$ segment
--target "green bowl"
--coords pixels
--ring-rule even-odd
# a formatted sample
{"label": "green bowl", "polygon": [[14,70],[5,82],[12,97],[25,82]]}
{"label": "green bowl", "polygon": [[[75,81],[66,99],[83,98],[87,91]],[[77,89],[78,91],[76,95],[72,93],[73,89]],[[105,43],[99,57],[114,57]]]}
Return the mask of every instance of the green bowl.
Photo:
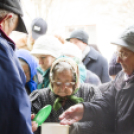
{"label": "green bowl", "polygon": [[38,125],[39,126],[47,119],[51,112],[52,106],[51,105],[47,105],[41,109],[40,110],[36,115],[34,119],[32,120],[35,121]]}

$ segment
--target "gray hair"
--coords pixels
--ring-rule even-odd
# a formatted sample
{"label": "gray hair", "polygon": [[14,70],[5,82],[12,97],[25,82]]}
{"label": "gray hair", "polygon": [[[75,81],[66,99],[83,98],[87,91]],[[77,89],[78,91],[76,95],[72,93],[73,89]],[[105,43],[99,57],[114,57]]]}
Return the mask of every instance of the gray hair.
{"label": "gray hair", "polygon": [[21,58],[18,58],[21,65],[26,65],[28,63],[26,61]]}
{"label": "gray hair", "polygon": [[18,20],[18,15],[12,12],[2,9],[0,9],[0,20],[2,20],[7,14],[11,13],[12,14],[12,18],[10,19],[9,20],[9,26],[12,26],[12,23],[13,25],[16,20],[17,18]]}
{"label": "gray hair", "polygon": [[56,64],[52,70],[51,75],[52,76],[51,79],[53,80],[55,76],[56,73],[58,72],[62,72],[66,70],[70,70],[72,74],[72,78],[73,82],[76,82],[76,73],[74,69],[69,63],[65,62],[60,62]]}

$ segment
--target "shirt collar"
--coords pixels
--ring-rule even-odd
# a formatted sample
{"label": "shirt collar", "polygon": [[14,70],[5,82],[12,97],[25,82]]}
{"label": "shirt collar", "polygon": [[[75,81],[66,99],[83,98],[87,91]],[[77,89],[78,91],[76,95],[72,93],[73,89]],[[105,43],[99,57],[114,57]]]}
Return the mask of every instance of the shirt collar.
{"label": "shirt collar", "polygon": [[129,82],[133,80],[134,80],[134,72],[130,75],[125,74],[124,77],[125,82]]}
{"label": "shirt collar", "polygon": [[82,53],[82,60],[85,58],[90,51],[90,46],[89,48],[88,44]]}

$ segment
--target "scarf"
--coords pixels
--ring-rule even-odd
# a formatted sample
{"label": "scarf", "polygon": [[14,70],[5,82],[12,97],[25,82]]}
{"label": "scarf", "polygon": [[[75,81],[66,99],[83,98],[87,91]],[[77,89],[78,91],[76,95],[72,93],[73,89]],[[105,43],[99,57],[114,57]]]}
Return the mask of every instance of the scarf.
{"label": "scarf", "polygon": [[[61,101],[65,102],[65,101],[69,99],[70,100],[74,102],[74,103],[78,103],[83,102],[83,98],[75,96],[74,94],[79,90],[78,86],[79,80],[79,75],[78,71],[79,73],[78,69],[79,71],[78,65],[73,59],[66,56],[62,56],[60,57],[55,61],[53,62],[50,72],[50,79],[52,76],[52,71],[56,64],[58,64],[60,62],[66,62],[70,64],[74,69],[76,74],[76,81],[74,81],[78,84],[77,85],[73,93],[71,94],[73,95],[63,97],[57,96],[56,100],[54,101],[53,108],[55,111],[59,110],[62,106]],[[52,90],[51,82],[49,86],[51,90],[54,94],[53,88]]]}
{"label": "scarf", "polygon": [[64,98],[61,97],[57,97],[55,101],[54,100],[53,108],[55,111],[59,110],[62,106],[61,101],[65,101],[69,99],[70,100],[74,102],[76,104],[84,101],[83,98],[75,96],[76,95],[69,95],[71,96],[62,97]]}
{"label": "scarf", "polygon": [[48,87],[50,82],[49,78],[50,68],[45,71],[42,70],[41,67],[38,67],[37,70],[43,77],[43,82],[39,84],[38,85],[38,89],[47,88]]}

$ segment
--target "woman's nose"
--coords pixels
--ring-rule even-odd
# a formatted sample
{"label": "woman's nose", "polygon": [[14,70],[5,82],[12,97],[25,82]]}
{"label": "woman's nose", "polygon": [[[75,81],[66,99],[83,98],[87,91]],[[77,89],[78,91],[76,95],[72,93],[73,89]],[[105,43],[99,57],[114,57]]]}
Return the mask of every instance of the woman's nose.
{"label": "woman's nose", "polygon": [[66,84],[62,83],[62,88],[63,92],[65,89],[65,85]]}
{"label": "woman's nose", "polygon": [[43,63],[42,59],[39,59],[39,64],[43,64]]}

